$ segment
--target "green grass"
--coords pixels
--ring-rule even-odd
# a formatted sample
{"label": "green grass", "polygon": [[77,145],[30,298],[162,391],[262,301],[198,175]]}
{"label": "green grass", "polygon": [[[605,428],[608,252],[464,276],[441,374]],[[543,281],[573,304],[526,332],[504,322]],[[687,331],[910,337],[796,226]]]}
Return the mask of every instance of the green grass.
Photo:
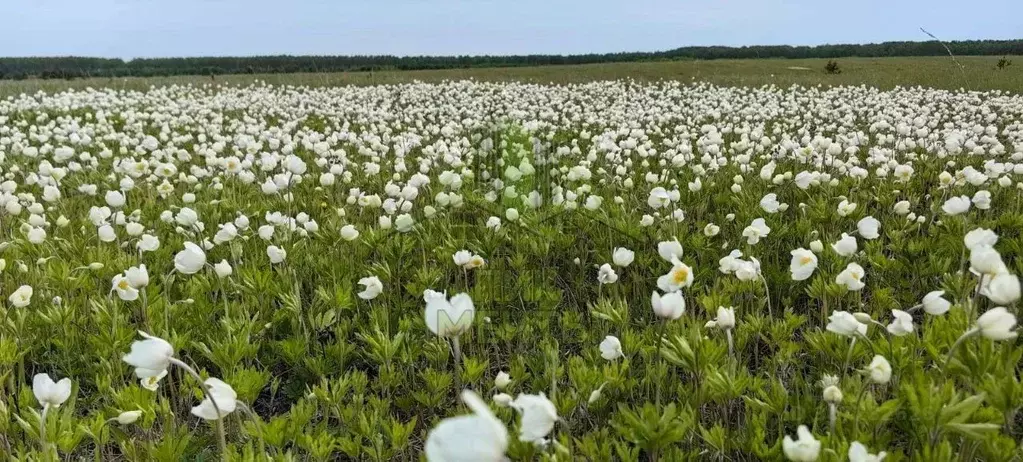
{"label": "green grass", "polygon": [[276,85],[285,84],[313,86],[391,84],[415,81],[432,82],[451,80],[474,79],[484,81],[521,81],[559,84],[632,78],[639,81],[674,80],[704,81],[727,86],[794,85],[867,85],[887,89],[897,86],[923,86],[946,89],[999,90],[1018,92],[1023,88],[1023,57],[1011,57],[1017,64],[1003,70],[994,69],[999,57],[968,57],[957,57],[962,69],[948,57],[846,58],[838,59],[843,73],[836,75],[826,75],[823,70],[826,59],[788,60],[784,59],[692,61],[593,64],[556,66],[336,73],[276,74],[259,74],[219,76],[214,80],[207,76],[183,76],[140,78],[98,78],[68,81],[50,80],[0,81],[0,96],[43,91],[52,92],[70,88],[107,87],[122,89],[143,90],[152,85],[185,84],[221,84],[244,85],[259,80]]}

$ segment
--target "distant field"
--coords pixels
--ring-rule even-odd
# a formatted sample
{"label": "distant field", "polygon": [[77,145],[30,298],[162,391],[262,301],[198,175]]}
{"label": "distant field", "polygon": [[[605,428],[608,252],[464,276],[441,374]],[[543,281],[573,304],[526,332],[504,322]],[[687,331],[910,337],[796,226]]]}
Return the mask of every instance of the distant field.
{"label": "distant field", "polygon": [[288,74],[250,74],[217,76],[214,80],[207,76],[185,76],[138,78],[102,78],[66,81],[50,80],[0,81],[0,96],[39,91],[57,91],[70,88],[105,87],[142,90],[152,85],[183,84],[247,84],[259,79],[268,83],[316,86],[390,84],[414,81],[435,82],[447,80],[475,79],[485,81],[525,81],[543,83],[571,83],[632,78],[641,81],[669,79],[705,81],[722,85],[742,86],[779,85],[869,85],[887,89],[897,86],[923,86],[946,89],[1001,90],[1016,92],[1023,90],[1023,57],[1009,57],[1015,64],[1004,70],[994,69],[999,57],[957,57],[962,69],[948,57],[847,58],[838,59],[842,72],[837,75],[826,75],[823,70],[825,59],[789,60],[785,59],[690,61],[597,64],[506,68],[448,69],[442,70]]}

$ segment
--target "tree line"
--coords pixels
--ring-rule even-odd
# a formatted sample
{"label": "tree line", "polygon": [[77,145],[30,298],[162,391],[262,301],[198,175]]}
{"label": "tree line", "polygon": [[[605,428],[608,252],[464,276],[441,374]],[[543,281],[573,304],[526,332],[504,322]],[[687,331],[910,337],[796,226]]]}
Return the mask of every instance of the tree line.
{"label": "tree line", "polygon": [[[809,46],[690,46],[665,51],[567,55],[461,56],[264,56],[240,57],[148,58],[127,60],[84,57],[42,57],[0,58],[0,79],[24,79],[28,78],[63,79],[98,77],[243,74],[248,73],[283,73],[470,68],[485,67],[505,67],[650,61],[779,58],[799,59],[816,58],[829,59],[849,57],[939,56],[949,53],[939,41],[915,42],[901,41],[870,44],[844,44]],[[1023,55],[1023,40],[970,40],[945,43],[954,55]]]}

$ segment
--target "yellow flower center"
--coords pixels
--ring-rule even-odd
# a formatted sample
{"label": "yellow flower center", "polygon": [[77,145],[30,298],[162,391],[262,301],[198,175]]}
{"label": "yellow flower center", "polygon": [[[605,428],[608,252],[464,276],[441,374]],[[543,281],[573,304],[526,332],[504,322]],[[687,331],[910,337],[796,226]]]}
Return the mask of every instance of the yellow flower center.
{"label": "yellow flower center", "polygon": [[672,275],[672,279],[675,284],[680,285],[684,283],[688,278],[689,272],[687,268],[683,267],[679,267],[673,271]]}
{"label": "yellow flower center", "polygon": [[799,261],[801,265],[806,265],[812,262],[813,260],[814,259],[808,256],[803,256]]}
{"label": "yellow flower center", "polygon": [[126,290],[130,288],[129,283],[127,279],[121,279],[118,283],[118,288],[122,290]]}

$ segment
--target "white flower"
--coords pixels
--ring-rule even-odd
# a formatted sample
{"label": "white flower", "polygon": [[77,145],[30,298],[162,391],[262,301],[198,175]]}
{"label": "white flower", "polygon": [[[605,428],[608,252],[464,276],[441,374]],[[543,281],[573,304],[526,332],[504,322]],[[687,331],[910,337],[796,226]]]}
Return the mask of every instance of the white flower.
{"label": "white flower", "polygon": [[226,259],[214,265],[214,270],[216,275],[220,278],[224,278],[229,276],[233,274],[233,268]]}
{"label": "white flower", "polygon": [[599,347],[602,357],[607,360],[616,360],[624,355],[620,341],[617,337],[608,335],[600,344]]}
{"label": "white flower", "polygon": [[498,393],[493,396],[492,399],[497,406],[504,407],[508,407],[514,399],[511,396],[505,393]]}
{"label": "white flower", "polygon": [[981,245],[978,245],[971,249],[970,256],[971,268],[974,272],[982,275],[991,276],[1007,272],[1007,269],[1001,258],[1001,256],[993,247]]}
{"label": "white flower", "polygon": [[272,265],[273,264],[278,264],[286,260],[287,254],[286,250],[282,248],[278,247],[274,245],[271,245],[266,248],[266,253]]}
{"label": "white flower", "polygon": [[991,205],[991,193],[986,190],[981,190],[976,192],[972,199],[972,203],[980,210],[986,210],[990,209]]}
{"label": "white flower", "polygon": [[428,433],[424,449],[426,459],[430,462],[502,462],[508,445],[508,434],[504,425],[475,393],[466,390],[461,393],[462,400],[474,414],[444,419]]}
{"label": "white flower", "polygon": [[837,208],[837,212],[839,216],[844,217],[849,215],[855,211],[857,207],[857,203],[851,203],[847,200],[842,200]]}
{"label": "white flower", "polygon": [[1019,300],[1021,295],[1021,286],[1018,276],[1005,272],[1000,272],[988,280],[985,280],[980,293],[996,304],[1007,305],[1012,304]]}
{"label": "white flower", "polygon": [[727,330],[734,328],[736,322],[735,318],[734,307],[721,307],[719,306],[717,310],[717,317],[713,320],[708,322],[704,327],[714,327]]}
{"label": "white flower", "polygon": [[219,229],[213,238],[213,242],[218,245],[233,240],[238,235],[237,228],[233,223],[227,223],[219,225]]}
{"label": "white flower", "polygon": [[676,259],[673,262],[673,268],[666,274],[659,277],[657,281],[657,285],[660,290],[664,292],[674,292],[680,289],[691,286],[693,282],[692,268]]}
{"label": "white flower", "polygon": [[500,230],[501,226],[501,219],[495,216],[490,216],[486,222],[485,227],[495,232]]}
{"label": "white flower", "polygon": [[797,429],[798,439],[794,441],[790,436],[786,435],[783,440],[783,452],[788,459],[795,462],[815,462],[819,456],[821,445],[820,441],[816,440],[806,426],[800,425]]}
{"label": "white flower", "polygon": [[204,250],[197,245],[191,242],[184,242],[185,249],[177,253],[174,258],[174,263],[176,271],[188,275],[194,274],[202,269],[206,262],[206,255]]}
{"label": "white flower", "polygon": [[671,292],[660,296],[657,292],[653,292],[651,298],[651,304],[655,315],[663,319],[674,320],[679,318],[684,313],[686,305],[685,300],[680,292]]}
{"label": "white flower", "polygon": [[656,209],[662,208],[670,204],[670,197],[665,188],[659,186],[652,189],[650,192],[647,203],[651,208]]}
{"label": "white flower", "polygon": [[107,205],[114,208],[118,208],[122,207],[125,203],[125,197],[121,192],[112,190],[105,193],[105,201]]}
{"label": "white flower", "polygon": [[609,264],[605,263],[599,267],[597,278],[598,282],[602,284],[609,284],[614,283],[618,280],[618,276],[614,270]]}
{"label": "white flower", "polygon": [[473,322],[474,312],[474,307],[472,299],[468,294],[462,293],[455,295],[448,300],[445,294],[427,289],[424,293],[424,300],[426,304],[424,316],[428,329],[435,334],[444,337],[456,337],[467,331]]}
{"label": "white flower", "polygon": [[136,341],[132,343],[130,352],[121,359],[134,367],[136,375],[142,379],[161,376],[170,365],[170,361],[174,354],[174,349],[167,341],[140,331],[139,333],[145,340]]}
{"label": "white flower", "polygon": [[359,297],[365,300],[372,300],[381,294],[383,290],[383,285],[379,278],[375,276],[361,278],[357,283],[364,286],[364,290],[358,293]]}
{"label": "white flower", "polygon": [[29,305],[34,292],[33,288],[29,285],[22,285],[10,295],[8,299],[13,306],[17,308],[25,307]]}
{"label": "white flower", "polygon": [[765,220],[762,218],[757,218],[748,226],[743,230],[742,235],[747,238],[747,243],[750,245],[754,245],[758,243],[761,238],[767,236],[771,230],[766,224]]}
{"label": "white flower", "polygon": [[835,311],[829,317],[829,322],[826,327],[826,330],[848,337],[853,337],[858,334],[861,335],[866,335],[867,329],[867,325],[862,323],[852,314],[846,311]]}
{"label": "white flower", "polygon": [[834,251],[841,256],[848,257],[856,253],[858,246],[855,238],[846,233],[842,233],[841,238],[831,246]]}
{"label": "white flower", "polygon": [[658,243],[658,253],[660,257],[666,261],[671,262],[675,259],[680,259],[683,255],[683,247],[676,238],[671,241],[663,241]]}
{"label": "white flower", "polygon": [[878,384],[887,384],[890,380],[892,373],[892,369],[890,364],[882,355],[875,355],[867,368],[871,381]]}
{"label": "white flower", "polygon": [[98,239],[102,242],[114,242],[117,238],[116,232],[112,226],[108,224],[105,224],[97,229]]}
{"label": "white flower", "polygon": [[551,401],[546,398],[544,393],[538,395],[520,394],[510,403],[511,407],[518,410],[521,416],[519,441],[538,443],[549,434],[558,418],[556,409]]}
{"label": "white flower", "polygon": [[822,253],[824,249],[823,244],[820,240],[815,240],[809,243],[810,250],[816,254]]}
{"label": "white flower", "polygon": [[907,201],[903,200],[898,202],[893,206],[893,210],[896,214],[901,215],[906,215],[910,213],[911,209],[911,204]]}
{"label": "white flower", "polygon": [[237,395],[231,386],[217,378],[209,378],[204,382],[208,395],[199,405],[195,406],[190,410],[192,414],[205,420],[217,420],[232,413],[236,409],[237,403]]}
{"label": "white flower", "polygon": [[26,234],[26,238],[30,243],[35,244],[41,244],[46,240],[47,234],[44,228],[38,227],[32,227]]}
{"label": "white flower", "polygon": [[957,197],[953,197],[949,199],[942,205],[942,209],[946,215],[954,216],[968,211],[971,205],[970,197],[966,196],[959,196]]}
{"label": "white flower", "polygon": [[613,251],[613,260],[614,264],[620,267],[628,267],[634,260],[635,255],[633,251],[623,247],[616,247]]}
{"label": "white flower", "polygon": [[705,236],[710,237],[716,236],[720,231],[720,227],[712,223],[709,223],[704,227],[703,232]]}
{"label": "white flower", "polygon": [[406,233],[412,230],[415,223],[414,219],[408,214],[402,214],[398,215],[394,222],[395,229],[399,232]]}
{"label": "white flower", "polygon": [[47,373],[38,373],[33,378],[33,394],[42,407],[59,407],[70,397],[72,384],[70,378],[64,378],[55,383]]}
{"label": "white flower", "polygon": [[887,456],[886,452],[882,451],[875,455],[868,453],[867,447],[857,441],[855,441],[851,444],[848,452],[849,462],[880,462]]}
{"label": "white flower", "polygon": [[761,277],[761,267],[758,259],[751,257],[749,261],[738,259],[735,260],[734,265],[734,273],[737,278],[742,281],[753,281]]}
{"label": "white flower", "polygon": [[472,253],[467,250],[459,250],[454,253],[452,257],[455,265],[466,268],[470,261],[472,257]]}
{"label": "white flower", "polygon": [[790,264],[790,268],[791,276],[794,281],[802,281],[808,279],[816,269],[818,264],[818,260],[816,256],[812,251],[802,248],[798,248],[790,252],[792,258]]}
{"label": "white flower", "polygon": [[836,277],[835,282],[846,287],[848,291],[858,291],[865,287],[865,283],[861,280],[865,277],[865,270],[857,263],[849,263],[845,269]]}
{"label": "white flower", "polygon": [[512,381],[509,374],[501,370],[496,376],[494,381],[495,387],[499,390],[504,390]]}
{"label": "white flower", "polygon": [[140,238],[136,245],[137,249],[141,252],[151,252],[156,250],[160,247],[160,242],[158,238],[154,236],[147,234],[143,234]]}
{"label": "white flower", "polygon": [[124,273],[125,277],[133,288],[140,289],[149,285],[149,275],[145,264],[141,264],[137,266],[128,268]]}
{"label": "white flower", "polygon": [[510,221],[516,221],[519,217],[519,212],[514,208],[508,208],[505,213],[506,219]]}
{"label": "white flower", "polygon": [[775,193],[769,193],[762,198],[759,203],[760,207],[767,213],[774,213],[778,212],[780,204]]}
{"label": "white flower", "polygon": [[942,290],[932,291],[925,295],[922,300],[923,309],[927,313],[933,315],[942,315],[950,309],[951,303],[942,297],[946,292]]}
{"label": "white flower", "polygon": [[140,385],[144,388],[150,391],[156,391],[159,387],[159,382],[168,374],[167,370],[164,370],[155,376],[145,377],[140,379]]}
{"label": "white flower", "polygon": [[342,227],[340,231],[340,237],[347,241],[352,241],[359,237],[359,232],[353,225],[349,224]]}
{"label": "white flower", "polygon": [[879,237],[880,222],[876,219],[870,216],[869,216],[862,219],[857,222],[857,228],[859,235],[865,239],[871,240]]}
{"label": "white flower", "polygon": [[994,340],[1007,340],[1017,337],[1017,332],[1012,330],[1017,321],[1016,317],[1004,307],[996,307],[987,311],[978,318],[976,323],[976,327],[984,337]]}
{"label": "white flower", "polygon": [[136,422],[142,415],[144,413],[140,410],[136,410],[134,411],[126,411],[119,414],[116,418],[117,422],[122,425],[129,425]]}
{"label": "white flower", "polygon": [[998,242],[998,235],[991,230],[982,228],[977,228],[970,231],[964,236],[964,244],[968,250],[972,251],[976,248],[983,246],[988,247],[992,247]]}
{"label": "white flower", "polygon": [[824,388],[823,393],[823,398],[825,402],[833,404],[838,404],[842,402],[843,398],[843,394],[840,388],[836,385],[829,385]]}
{"label": "white flower", "polygon": [[120,299],[124,301],[132,301],[137,300],[139,296],[139,292],[137,288],[133,287],[128,278],[120,274],[113,276],[112,283],[112,291],[115,291]]}
{"label": "white flower", "polygon": [[914,328],[912,317],[909,313],[893,308],[892,313],[894,319],[887,327],[888,332],[896,336],[902,336],[907,335],[913,332]]}

